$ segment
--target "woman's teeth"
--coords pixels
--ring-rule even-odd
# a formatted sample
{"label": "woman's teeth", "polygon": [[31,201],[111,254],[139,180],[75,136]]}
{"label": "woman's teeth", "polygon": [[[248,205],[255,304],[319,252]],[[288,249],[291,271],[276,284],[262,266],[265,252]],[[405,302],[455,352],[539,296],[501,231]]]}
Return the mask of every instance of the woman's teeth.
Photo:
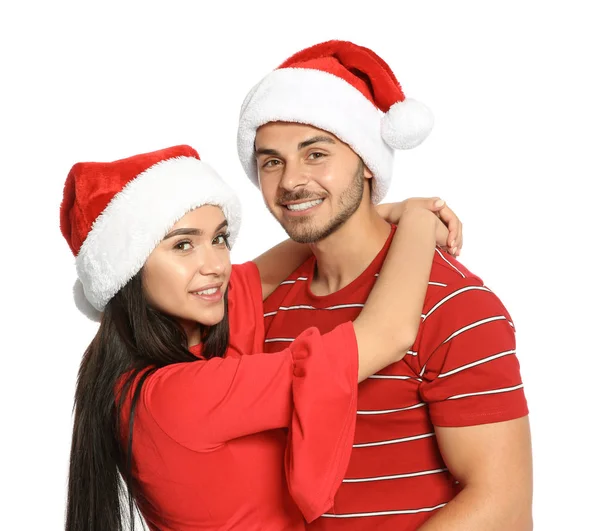
{"label": "woman's teeth", "polygon": [[315,206],[323,202],[323,199],[318,199],[316,200],[310,201],[302,203],[297,204],[293,204],[287,205],[287,209],[294,211],[299,211],[306,210]]}
{"label": "woman's teeth", "polygon": [[211,288],[204,290],[196,292],[194,293],[201,295],[210,295],[215,294],[218,290],[218,288],[214,287],[215,288]]}

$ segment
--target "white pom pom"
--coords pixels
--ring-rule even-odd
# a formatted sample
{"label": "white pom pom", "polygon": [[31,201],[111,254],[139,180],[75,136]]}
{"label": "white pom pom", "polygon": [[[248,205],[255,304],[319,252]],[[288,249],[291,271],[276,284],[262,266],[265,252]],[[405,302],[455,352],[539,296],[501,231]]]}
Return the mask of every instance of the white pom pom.
{"label": "white pom pom", "polygon": [[74,285],[73,290],[74,300],[77,307],[83,314],[91,320],[95,322],[100,322],[102,315],[102,313],[94,307],[91,304],[86,297],[84,291],[83,285],[79,279],[77,279]]}
{"label": "white pom pom", "polygon": [[382,117],[381,128],[381,133],[384,140],[389,146],[395,149],[410,149],[415,147],[422,143],[432,130],[434,121],[433,115],[430,109],[423,104],[415,100],[410,99],[406,99],[402,102],[398,102],[391,106],[387,113]]}

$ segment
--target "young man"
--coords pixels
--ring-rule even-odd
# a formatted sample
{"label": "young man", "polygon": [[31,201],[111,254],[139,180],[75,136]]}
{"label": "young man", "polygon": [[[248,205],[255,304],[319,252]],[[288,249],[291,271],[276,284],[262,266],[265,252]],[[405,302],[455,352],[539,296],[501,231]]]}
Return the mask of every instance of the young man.
{"label": "young man", "polygon": [[[360,384],[355,444],[346,477],[328,512],[308,527],[315,529],[455,531],[531,530],[532,475],[528,412],[515,351],[514,324],[502,303],[481,281],[448,253],[437,250],[418,339],[406,358]],[[311,244],[314,254],[265,301],[266,351],[279,351],[309,325],[326,332],[345,320],[355,318],[373,286],[395,230],[375,213],[374,205],[386,194],[392,172],[393,150],[415,147],[428,135],[433,123],[429,110],[420,103],[406,99],[392,71],[384,61],[368,49],[345,42],[333,41],[314,46],[293,56],[253,88],[242,107],[238,139],[240,157],[248,176],[260,186],[266,205],[293,239]]]}

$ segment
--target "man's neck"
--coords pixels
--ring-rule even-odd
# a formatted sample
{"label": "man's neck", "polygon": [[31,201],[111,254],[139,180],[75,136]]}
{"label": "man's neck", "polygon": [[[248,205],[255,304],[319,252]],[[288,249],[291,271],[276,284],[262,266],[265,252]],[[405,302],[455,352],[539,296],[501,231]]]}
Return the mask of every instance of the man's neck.
{"label": "man's neck", "polygon": [[363,205],[337,231],[322,241],[311,245],[312,250],[316,258],[317,266],[311,287],[311,291],[316,295],[328,295],[340,290],[356,279],[371,263],[383,247],[389,235],[390,225],[378,215],[372,204]]}

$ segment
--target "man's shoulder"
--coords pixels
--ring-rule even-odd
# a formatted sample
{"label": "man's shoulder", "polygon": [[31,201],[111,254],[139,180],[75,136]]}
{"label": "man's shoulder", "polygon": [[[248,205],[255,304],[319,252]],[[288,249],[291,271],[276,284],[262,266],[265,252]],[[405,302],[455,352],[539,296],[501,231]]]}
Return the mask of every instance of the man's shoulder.
{"label": "man's shoulder", "polygon": [[[438,331],[442,328],[441,322],[458,324],[465,326],[486,318],[494,318],[500,315],[504,316],[513,324],[508,311],[500,299],[484,282],[481,277],[473,273],[452,256],[436,248],[422,316],[423,320],[421,330]],[[422,326],[428,324],[432,326]]]}
{"label": "man's shoulder", "polygon": [[434,310],[438,318],[449,313],[456,317],[460,314],[474,315],[482,311],[487,311],[493,308],[507,314],[508,312],[498,297],[484,282],[481,277],[471,272],[468,268],[453,257],[440,249],[436,249],[431,271],[430,280],[423,311],[423,317],[430,316]]}
{"label": "man's shoulder", "polygon": [[436,283],[445,286],[457,285],[463,282],[467,283],[478,282],[483,283],[480,277],[472,272],[463,264],[450,254],[442,250],[438,246],[434,254],[430,278],[430,283]]}

